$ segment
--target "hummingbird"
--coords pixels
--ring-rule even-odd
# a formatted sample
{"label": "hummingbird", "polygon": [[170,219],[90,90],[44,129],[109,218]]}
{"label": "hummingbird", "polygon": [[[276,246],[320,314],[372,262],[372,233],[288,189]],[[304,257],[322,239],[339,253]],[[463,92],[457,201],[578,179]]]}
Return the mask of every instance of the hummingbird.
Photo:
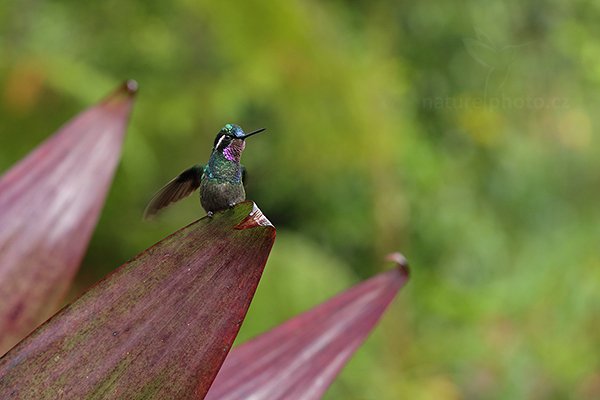
{"label": "hummingbird", "polygon": [[144,218],[148,218],[154,215],[163,208],[190,195],[196,189],[200,188],[200,203],[210,218],[214,212],[230,208],[245,200],[246,196],[244,186],[246,171],[244,166],[240,164],[241,155],[245,147],[245,139],[263,131],[267,128],[262,128],[246,134],[239,125],[231,124],[226,124],[218,133],[215,138],[213,148],[207,164],[203,165],[197,164],[187,169],[171,180],[153,196],[144,212]]}

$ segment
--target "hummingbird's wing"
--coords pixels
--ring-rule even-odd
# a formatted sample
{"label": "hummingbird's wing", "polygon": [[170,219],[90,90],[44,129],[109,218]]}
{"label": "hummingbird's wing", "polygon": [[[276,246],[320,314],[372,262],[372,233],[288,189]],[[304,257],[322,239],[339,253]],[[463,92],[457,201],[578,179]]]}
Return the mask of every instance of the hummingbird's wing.
{"label": "hummingbird's wing", "polygon": [[144,217],[145,219],[153,216],[161,209],[172,203],[188,196],[200,186],[201,179],[203,174],[204,166],[200,165],[195,165],[180,174],[169,182],[154,195],[144,212]]}

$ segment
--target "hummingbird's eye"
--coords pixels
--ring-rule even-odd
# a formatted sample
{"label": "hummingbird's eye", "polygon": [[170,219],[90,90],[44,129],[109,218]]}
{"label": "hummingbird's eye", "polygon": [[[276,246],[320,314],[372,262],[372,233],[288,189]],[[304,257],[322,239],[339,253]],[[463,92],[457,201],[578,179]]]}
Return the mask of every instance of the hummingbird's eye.
{"label": "hummingbird's eye", "polygon": [[214,148],[222,150],[230,144],[232,140],[231,136],[227,134],[221,134],[221,133],[216,137],[215,141]]}

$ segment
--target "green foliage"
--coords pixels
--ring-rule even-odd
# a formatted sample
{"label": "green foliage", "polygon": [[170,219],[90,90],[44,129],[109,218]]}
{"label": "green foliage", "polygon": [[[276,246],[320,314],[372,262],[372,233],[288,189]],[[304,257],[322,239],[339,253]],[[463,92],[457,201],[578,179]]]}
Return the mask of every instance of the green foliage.
{"label": "green foliage", "polygon": [[[482,2],[330,2],[270,1],[240,2],[176,1],[78,2],[64,0],[31,4],[13,1],[0,2],[0,170],[5,170],[77,111],[98,99],[124,78],[138,79],[141,89],[124,148],[123,159],[79,280],[83,287],[157,240],[203,214],[196,198],[175,207],[153,223],[142,223],[140,214],[153,191],[181,170],[207,159],[214,134],[226,122],[238,123],[247,130],[266,126],[270,132],[250,142],[242,160],[249,169],[249,195],[281,231],[258,296],[269,296],[277,310],[247,319],[246,332],[259,332],[310,305],[279,296],[310,297],[316,280],[332,293],[347,280],[372,275],[382,256],[392,250],[401,249],[413,264],[411,282],[371,342],[333,386],[328,398],[370,398],[354,388],[381,381],[374,398],[448,399],[464,397],[500,399],[511,398],[598,398],[597,360],[600,258],[597,251],[600,156],[596,136],[600,55],[597,24],[600,8],[596,2],[527,1],[491,4]],[[288,259],[276,256],[279,246],[298,255],[293,278],[284,273]]]}

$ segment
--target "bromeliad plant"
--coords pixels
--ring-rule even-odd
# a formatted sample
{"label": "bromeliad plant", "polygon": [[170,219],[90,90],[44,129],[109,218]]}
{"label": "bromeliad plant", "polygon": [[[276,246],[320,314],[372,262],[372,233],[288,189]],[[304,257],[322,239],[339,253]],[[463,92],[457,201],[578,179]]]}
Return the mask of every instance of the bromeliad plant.
{"label": "bromeliad plant", "polygon": [[137,86],[131,80],[101,103],[82,113],[0,178],[0,355],[22,340],[0,359],[0,399],[264,399],[319,399],[348,359],[361,344],[409,275],[401,255],[392,256],[398,267],[377,276],[229,352],[251,302],[275,238],[275,229],[253,202],[242,203],[229,210],[195,222],[157,243],[112,273],[42,325],[34,329],[56,309],[76,271],[93,230],[120,154],[123,136]]}

